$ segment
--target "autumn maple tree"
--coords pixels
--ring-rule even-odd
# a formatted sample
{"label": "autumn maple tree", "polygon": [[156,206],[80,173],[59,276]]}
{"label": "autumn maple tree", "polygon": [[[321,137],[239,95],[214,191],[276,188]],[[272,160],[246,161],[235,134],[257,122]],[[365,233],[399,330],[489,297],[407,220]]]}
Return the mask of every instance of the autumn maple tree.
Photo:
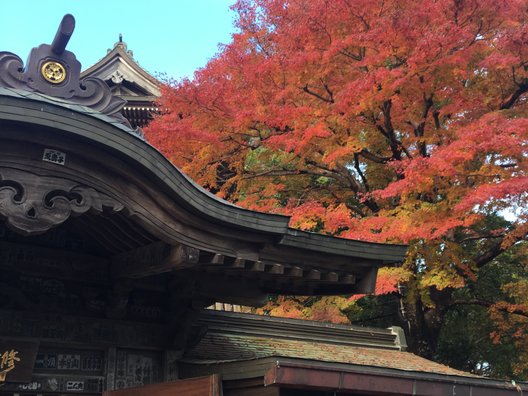
{"label": "autumn maple tree", "polygon": [[[172,82],[163,87],[162,106],[169,110],[150,125],[146,137],[187,174],[220,196],[249,209],[290,214],[292,227],[368,241],[409,243],[408,258],[401,268],[386,271],[380,278],[380,293],[395,293],[398,282],[413,351],[432,358],[440,356],[439,341],[446,330],[443,325],[469,309],[489,321],[488,338],[493,345],[508,344],[515,349],[510,375],[527,375],[528,303],[527,263],[526,258],[528,165],[528,2],[519,0],[241,0],[234,5],[238,32],[194,78]],[[293,316],[309,316],[340,321],[360,299],[341,297],[314,301],[289,300],[274,308]],[[474,364],[487,365],[492,359],[485,356]]]}

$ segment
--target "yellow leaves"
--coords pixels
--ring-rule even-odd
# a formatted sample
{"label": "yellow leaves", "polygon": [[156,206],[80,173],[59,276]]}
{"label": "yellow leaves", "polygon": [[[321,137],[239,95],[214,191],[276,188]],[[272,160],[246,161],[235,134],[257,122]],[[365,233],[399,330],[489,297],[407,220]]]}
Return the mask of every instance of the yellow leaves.
{"label": "yellow leaves", "polygon": [[434,287],[438,290],[442,290],[448,288],[460,288],[464,286],[465,282],[464,278],[457,274],[454,268],[435,268],[429,271],[421,278],[420,285],[423,287]]}
{"label": "yellow leaves", "polygon": [[[516,281],[508,283],[502,286],[502,290],[504,291],[512,298],[520,304],[524,304],[528,307],[528,279],[517,279]],[[528,314],[528,308],[527,312]]]}
{"label": "yellow leaves", "polygon": [[421,298],[425,306],[434,307],[434,303],[429,296],[432,289],[439,291],[450,288],[455,289],[463,288],[466,284],[466,279],[476,280],[476,274],[473,268],[473,264],[468,255],[461,246],[453,242],[447,241],[441,241],[435,244],[426,244],[419,242],[412,244],[410,248],[403,268],[409,275],[407,282]]}

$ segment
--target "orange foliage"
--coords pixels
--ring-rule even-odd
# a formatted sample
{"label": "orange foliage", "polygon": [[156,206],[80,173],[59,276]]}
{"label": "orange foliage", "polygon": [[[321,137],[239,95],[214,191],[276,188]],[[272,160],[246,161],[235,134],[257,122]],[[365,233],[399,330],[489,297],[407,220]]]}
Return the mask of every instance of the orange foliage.
{"label": "orange foliage", "polygon": [[[513,200],[524,200],[527,187],[525,147],[528,136],[528,120],[524,117],[528,54],[525,43],[528,32],[523,1],[381,1],[329,1],[241,0],[233,7],[238,13],[239,32],[205,68],[197,71],[193,80],[184,80],[163,88],[162,106],[170,110],[146,131],[149,140],[199,183],[247,208],[293,214],[292,225],[303,229],[341,233],[345,237],[384,242],[442,238],[457,229],[470,227],[482,218],[483,208],[503,209]],[[252,156],[259,166],[248,165],[248,156]],[[254,184],[268,186],[255,192]]]}
{"label": "orange foliage", "polygon": [[[526,237],[528,186],[528,45],[527,3],[523,0],[332,0],[238,0],[234,7],[238,32],[203,69],[197,71],[193,79],[170,83],[163,88],[161,106],[169,111],[155,120],[145,132],[148,139],[196,181],[221,196],[247,208],[291,215],[291,227],[369,241],[411,243],[415,247],[405,268],[411,276],[406,279],[413,284],[413,296],[430,310],[446,298],[434,300],[431,290],[447,293],[477,279],[479,268]],[[380,276],[377,291],[384,294],[395,290],[394,279]],[[507,226],[486,221],[491,216],[500,216],[508,211],[516,214]],[[285,316],[304,316],[302,306],[282,306]],[[319,317],[337,317],[335,313]]]}

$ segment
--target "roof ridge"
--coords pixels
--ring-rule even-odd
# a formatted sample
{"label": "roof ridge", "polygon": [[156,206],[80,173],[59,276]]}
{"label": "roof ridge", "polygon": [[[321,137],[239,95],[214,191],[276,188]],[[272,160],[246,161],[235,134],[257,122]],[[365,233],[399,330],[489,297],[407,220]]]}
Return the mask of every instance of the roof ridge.
{"label": "roof ridge", "polygon": [[81,77],[92,75],[98,70],[102,68],[107,64],[111,62],[112,59],[118,57],[125,61],[130,61],[132,68],[152,84],[159,85],[160,81],[157,79],[138,62],[133,56],[133,51],[128,49],[127,42],[115,42],[113,48],[108,50],[107,54],[102,58],[81,72]]}
{"label": "roof ridge", "polygon": [[205,325],[210,333],[223,334],[236,334],[242,336],[277,338],[346,345],[352,345],[361,347],[391,349],[402,350],[407,349],[403,332],[398,331],[398,328],[373,328],[358,326],[320,322],[300,319],[273,317],[244,313],[237,313],[220,311],[204,310],[198,320],[199,324]]}

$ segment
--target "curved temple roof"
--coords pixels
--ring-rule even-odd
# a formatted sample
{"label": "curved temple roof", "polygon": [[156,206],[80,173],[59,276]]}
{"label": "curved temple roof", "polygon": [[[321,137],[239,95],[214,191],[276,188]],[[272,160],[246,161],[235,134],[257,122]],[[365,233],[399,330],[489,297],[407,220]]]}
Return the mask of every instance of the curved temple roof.
{"label": "curved temple roof", "polygon": [[[111,80],[114,84],[118,84],[123,81],[127,81],[136,85],[138,90],[141,90],[142,95],[149,96],[152,101],[156,100],[160,95],[159,82],[136,62],[132,55],[132,51],[128,50],[127,45],[122,39],[122,35],[119,35],[119,41],[115,43],[113,49],[109,50],[105,57],[81,73],[81,78],[89,76],[97,77],[106,81]],[[128,99],[135,99],[135,95],[131,95]]]}
{"label": "curved temple roof", "polygon": [[[201,279],[211,279],[203,293],[217,299],[214,285],[220,278],[232,283],[246,303],[260,293],[305,294],[331,294],[373,292],[377,268],[382,265],[402,261],[407,247],[348,240],[291,229],[288,217],[245,210],[218,198],[192,181],[132,129],[114,117],[114,113],[103,114],[98,107],[87,107],[74,96],[61,95],[53,96],[56,87],[41,76],[42,62],[50,59],[64,65],[67,72],[71,69],[67,58],[48,51],[38,60],[39,51],[32,50],[33,62],[26,66],[25,75],[31,75],[36,84],[30,84],[27,79],[20,78],[14,83],[0,73],[0,215],[14,231],[29,235],[41,233],[66,222],[72,216],[89,220],[92,226],[104,228],[106,223],[121,224],[115,237],[122,243],[106,247],[115,276],[137,278],[182,269],[188,276],[199,274]],[[12,62],[18,63],[17,56],[0,51],[0,70],[13,70]],[[130,234],[139,227],[149,235],[141,242]],[[101,88],[100,94],[109,104],[108,92]],[[78,81],[67,80],[67,84],[77,87],[83,85]],[[240,289],[240,279],[248,286],[246,291]]]}

